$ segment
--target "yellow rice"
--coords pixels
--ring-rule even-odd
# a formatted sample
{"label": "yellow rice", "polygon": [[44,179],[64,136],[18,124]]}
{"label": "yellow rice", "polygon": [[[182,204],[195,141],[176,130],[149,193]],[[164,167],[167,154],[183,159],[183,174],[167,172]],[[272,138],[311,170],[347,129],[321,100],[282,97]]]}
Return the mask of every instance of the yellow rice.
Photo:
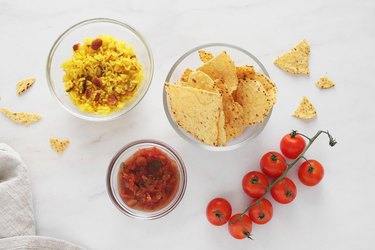
{"label": "yellow rice", "polygon": [[[143,75],[142,66],[138,60],[132,48],[123,41],[119,41],[111,36],[100,35],[98,38],[102,40],[102,45],[99,49],[95,50],[90,47],[91,43],[95,38],[86,38],[83,44],[79,45],[77,50],[73,50],[74,54],[71,58],[63,63],[62,67],[65,73],[63,80],[65,84],[65,89],[73,103],[81,110],[85,112],[99,114],[108,114],[123,108],[125,104],[130,101],[137,91],[143,79]],[[102,83],[99,87],[92,82],[93,77],[99,79]]]}

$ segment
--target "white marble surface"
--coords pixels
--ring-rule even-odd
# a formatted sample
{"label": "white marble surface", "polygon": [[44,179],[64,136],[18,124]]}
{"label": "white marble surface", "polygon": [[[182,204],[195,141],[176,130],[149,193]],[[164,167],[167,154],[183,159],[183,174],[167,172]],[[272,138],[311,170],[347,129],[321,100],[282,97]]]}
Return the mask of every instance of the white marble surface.
{"label": "white marble surface", "polygon": [[[374,78],[375,38],[375,4],[374,0],[328,1],[324,0],[306,1],[201,1],[97,1],[66,0],[62,1],[0,1],[0,35],[1,56],[0,105],[15,109],[41,113],[44,120],[27,128],[13,124],[0,115],[0,141],[7,143],[19,152],[29,167],[32,182],[38,234],[65,239],[92,249],[374,249],[375,217],[374,213],[375,201],[373,181],[375,176],[374,160],[375,90]],[[170,67],[180,55],[193,47],[207,42],[226,42],[240,46],[250,51],[262,61],[279,88],[279,99],[267,127],[259,137],[243,148],[230,152],[210,152],[197,148],[182,140],[170,126],[163,111],[162,98],[162,84]],[[50,95],[45,78],[45,68],[48,51],[59,34],[75,23],[92,17],[109,17],[131,24],[142,32],[151,45],[155,59],[155,71],[152,85],[143,101],[125,117],[111,122],[94,123],[77,119],[62,109]],[[208,201],[215,196],[227,197],[232,203],[234,211],[241,211],[249,200],[241,190],[241,179],[246,172],[258,169],[258,161],[264,152],[278,149],[279,138],[292,129],[298,129],[312,135],[319,129],[329,129],[339,142],[333,150],[321,138],[307,155],[320,160],[325,166],[326,174],[322,183],[312,189],[301,185],[293,169],[291,175],[298,185],[298,196],[291,205],[274,205],[274,217],[270,223],[263,226],[254,226],[254,241],[235,241],[227,232],[226,227],[214,227],[208,224],[205,217],[205,208]],[[188,168],[188,187],[184,198],[178,207],[166,217],[155,221],[139,221],[124,216],[113,206],[106,193],[105,180],[107,166],[114,153],[127,142],[142,138],[159,139],[173,146],[183,158]],[[281,71],[272,64],[275,57],[297,43],[304,37],[311,43],[311,76],[293,76]],[[291,113],[303,95],[307,95],[318,109],[318,118],[307,123],[292,118]],[[52,136],[69,138],[72,144],[63,155],[58,155],[50,149],[48,139]],[[15,82],[34,74],[38,81],[22,98],[15,95]],[[334,89],[320,91],[313,84],[323,74],[331,78],[338,84]]]}

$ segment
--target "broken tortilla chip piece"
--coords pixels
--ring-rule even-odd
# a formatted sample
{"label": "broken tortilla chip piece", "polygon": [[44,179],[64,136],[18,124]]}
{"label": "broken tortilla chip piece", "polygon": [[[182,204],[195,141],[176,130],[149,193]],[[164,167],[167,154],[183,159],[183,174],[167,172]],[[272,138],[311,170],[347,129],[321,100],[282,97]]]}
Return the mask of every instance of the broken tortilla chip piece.
{"label": "broken tortilla chip piece", "polygon": [[274,62],[274,64],[284,71],[294,74],[305,74],[305,75],[309,74],[309,61],[310,47],[306,40],[304,39],[295,47],[285,54],[277,58]]}
{"label": "broken tortilla chip piece", "polygon": [[57,153],[61,153],[67,148],[70,143],[70,141],[65,139],[50,138],[50,142],[51,146]]}
{"label": "broken tortilla chip piece", "polygon": [[189,77],[190,73],[194,71],[193,70],[189,68],[187,68],[183,73],[180,78],[180,80],[183,84],[183,82],[187,82]]}
{"label": "broken tortilla chip piece", "polygon": [[247,65],[243,66],[236,66],[236,70],[237,78],[240,79],[254,79],[255,75],[255,71],[253,66],[250,66]]}
{"label": "broken tortilla chip piece", "polygon": [[38,114],[22,112],[12,112],[6,108],[2,107],[0,110],[3,114],[13,121],[27,126],[31,124],[36,122],[41,119],[41,116]]}
{"label": "broken tortilla chip piece", "polygon": [[177,124],[182,128],[206,144],[216,146],[218,143],[219,130],[218,132],[218,123],[220,114],[223,108],[222,98],[220,94],[190,87],[166,83],[165,88],[168,95],[170,107],[174,118]]}
{"label": "broken tortilla chip piece", "polygon": [[256,73],[254,77],[254,79],[260,82],[263,86],[267,93],[267,96],[269,100],[272,104],[273,106],[276,102],[277,96],[277,88],[275,84],[270,78],[265,75],[260,73]]}
{"label": "broken tortilla chip piece", "polygon": [[20,95],[27,91],[36,81],[37,80],[33,77],[30,77],[30,78],[25,79],[17,83],[16,86],[17,94]]}
{"label": "broken tortilla chip piece", "polygon": [[264,118],[268,115],[269,112],[272,107],[272,103],[268,100],[266,91],[263,86],[259,81],[250,79],[241,79],[239,82],[238,87],[234,95],[234,99],[243,107],[244,113],[244,125],[252,125],[263,122]]}
{"label": "broken tortilla chip piece", "polygon": [[215,85],[214,81],[206,74],[204,72],[200,71],[194,71],[190,73],[187,83],[184,85],[187,86],[204,90],[208,91],[213,92],[219,93],[219,91]]}
{"label": "broken tortilla chip piece", "polygon": [[223,101],[223,109],[225,117],[225,124],[224,126],[226,134],[226,140],[228,141],[242,134],[244,128],[244,124],[243,120],[244,116],[242,106],[238,103],[234,101],[233,96],[229,92],[222,80],[215,80],[215,85],[219,88],[222,95]]}
{"label": "broken tortilla chip piece", "polygon": [[213,54],[209,52],[201,50],[198,51],[200,59],[203,63],[204,63],[214,58]]}
{"label": "broken tortilla chip piece", "polygon": [[235,67],[234,63],[229,56],[224,50],[223,52],[219,54],[219,55],[208,61],[201,66],[196,69],[205,73],[210,76],[213,80],[219,79],[223,80],[228,89],[228,90],[231,94],[234,90],[236,90],[238,82],[236,71],[236,67]]}
{"label": "broken tortilla chip piece", "polygon": [[317,116],[317,112],[315,108],[312,104],[307,98],[308,97],[304,96],[303,97],[299,105],[293,114],[293,116],[294,116],[301,119],[309,119],[313,118]]}
{"label": "broken tortilla chip piece", "polygon": [[335,86],[335,83],[331,80],[326,77],[321,77],[316,83],[315,85],[319,88],[322,89],[327,89]]}

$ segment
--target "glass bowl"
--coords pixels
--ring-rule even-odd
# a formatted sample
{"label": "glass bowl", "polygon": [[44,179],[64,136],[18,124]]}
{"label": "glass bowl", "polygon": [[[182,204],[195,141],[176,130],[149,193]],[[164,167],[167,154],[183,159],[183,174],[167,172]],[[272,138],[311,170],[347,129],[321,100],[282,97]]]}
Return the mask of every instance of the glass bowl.
{"label": "glass bowl", "polygon": [[[83,21],[71,27],[62,34],[58,38],[50,50],[48,57],[46,70],[47,80],[51,93],[55,97],[62,107],[72,114],[80,118],[93,121],[106,121],[114,119],[128,112],[139,103],[146,93],[150,85],[152,79],[154,67],[153,62],[153,57],[150,49],[145,40],[140,33],[130,26],[115,20],[104,18],[97,18]],[[133,48],[135,53],[143,68],[144,78],[135,96],[120,110],[105,115],[89,113],[81,111],[71,100],[66,92],[63,80],[64,72],[61,67],[62,63],[69,59],[72,55],[72,46],[77,43],[82,43],[85,38],[94,38],[99,35],[110,35],[121,41],[124,41]]]}
{"label": "glass bowl", "polygon": [[[170,83],[174,83],[178,81],[185,70],[187,68],[195,69],[203,64],[200,59],[198,53],[199,50],[205,50],[217,55],[223,51],[227,52],[236,65],[250,65],[254,66],[256,71],[264,74],[269,77],[269,75],[266,69],[260,61],[252,54],[244,49],[233,45],[221,43],[212,43],[199,46],[190,50],[181,56],[175,63],[170,70],[166,78],[165,82]],[[211,146],[203,143],[190,134],[188,133],[175,122],[171,111],[166,92],[164,87],[163,94],[163,100],[165,113],[171,125],[180,136],[187,141],[195,145],[211,151],[226,151],[236,149],[248,143],[252,139],[259,135],[266,125],[272,113],[272,108],[268,115],[263,122],[255,125],[246,127],[242,135],[231,140],[224,146]]]}
{"label": "glass bowl", "polygon": [[[168,145],[162,142],[154,140],[138,140],[140,141],[135,141],[123,147],[113,158],[108,168],[107,175],[107,192],[115,206],[123,213],[133,218],[144,219],[156,219],[164,216],[171,212],[180,202],[184,195],[187,184],[187,174],[185,166],[180,156]],[[123,201],[120,195],[117,176],[120,170],[121,164],[125,161],[137,151],[146,148],[150,148],[152,147],[156,147],[169,156],[169,158],[175,161],[176,163],[179,175],[179,184],[176,193],[168,204],[156,211],[143,211],[131,208]]]}

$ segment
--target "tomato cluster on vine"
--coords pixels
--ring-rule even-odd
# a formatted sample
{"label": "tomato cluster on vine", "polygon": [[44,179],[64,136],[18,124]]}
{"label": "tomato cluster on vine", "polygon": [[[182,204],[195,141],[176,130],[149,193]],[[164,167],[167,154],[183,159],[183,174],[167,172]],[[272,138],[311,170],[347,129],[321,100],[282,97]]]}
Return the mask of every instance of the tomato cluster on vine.
{"label": "tomato cluster on vine", "polygon": [[[284,136],[280,142],[280,149],[281,153],[273,151],[264,154],[260,160],[260,171],[251,171],[244,175],[242,182],[242,187],[245,193],[252,199],[249,205],[244,212],[232,215],[232,208],[230,203],[224,198],[215,198],[208,203],[206,210],[206,215],[209,222],[214,225],[219,226],[227,224],[229,233],[236,239],[251,238],[252,224],[265,224],[271,220],[273,215],[273,207],[271,201],[265,198],[267,193],[271,193],[272,198],[277,202],[283,204],[287,204],[293,201],[297,194],[297,188],[293,181],[286,176],[289,169],[295,165],[299,159],[304,159],[304,162],[300,165],[298,173],[299,180],[304,184],[308,186],[313,186],[318,184],[322,179],[324,175],[324,168],[318,161],[305,158],[304,154],[310,145],[321,132],[312,139],[294,131]],[[302,137],[306,137],[310,142],[306,149],[306,140]],[[330,145],[332,138],[329,133],[322,131],[330,137]],[[293,160],[289,165],[285,158]]]}

